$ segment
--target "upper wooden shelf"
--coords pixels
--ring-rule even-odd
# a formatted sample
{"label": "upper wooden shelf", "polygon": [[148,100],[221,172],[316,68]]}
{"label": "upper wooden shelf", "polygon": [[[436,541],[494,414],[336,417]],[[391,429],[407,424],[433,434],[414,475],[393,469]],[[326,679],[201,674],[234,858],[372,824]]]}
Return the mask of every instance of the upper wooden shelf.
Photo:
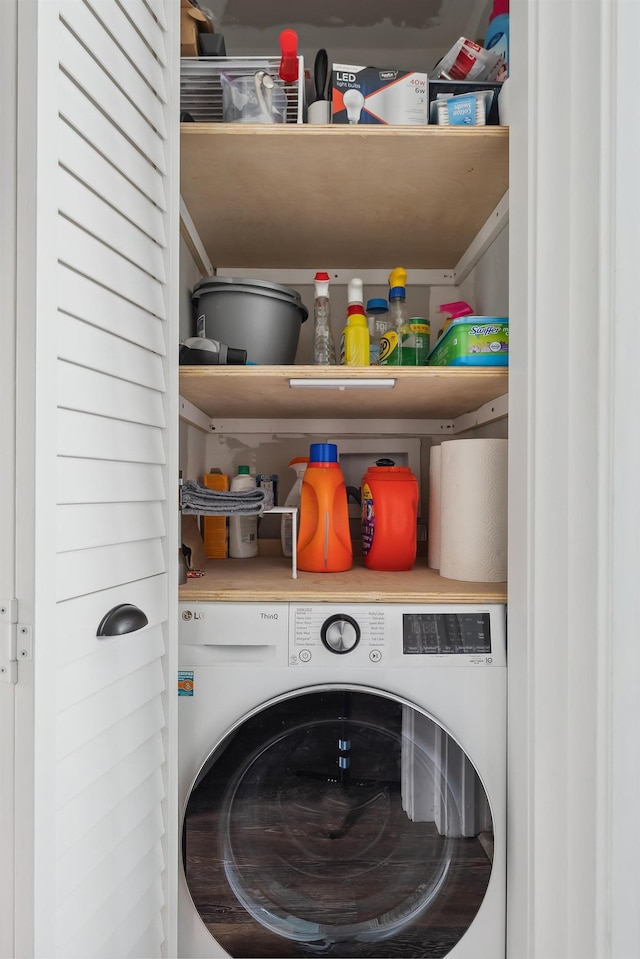
{"label": "upper wooden shelf", "polygon": [[453,269],[508,189],[508,128],[496,126],[454,129],[443,127],[374,127],[182,123],[181,128],[181,194],[211,261],[215,268],[270,269],[315,269],[346,264],[352,269],[388,269],[391,260],[411,269]]}
{"label": "upper wooden shelf", "polygon": [[[409,419],[453,418],[474,410],[508,392],[508,369],[495,367],[474,368],[436,367],[418,368],[319,366],[224,366],[220,367],[182,366],[179,375],[180,395],[212,418],[277,418],[300,419],[332,418]],[[394,389],[339,389],[339,382],[364,379],[380,382],[395,379]],[[291,388],[291,378],[317,381],[318,387]],[[320,385],[328,380],[338,381],[334,389]]]}

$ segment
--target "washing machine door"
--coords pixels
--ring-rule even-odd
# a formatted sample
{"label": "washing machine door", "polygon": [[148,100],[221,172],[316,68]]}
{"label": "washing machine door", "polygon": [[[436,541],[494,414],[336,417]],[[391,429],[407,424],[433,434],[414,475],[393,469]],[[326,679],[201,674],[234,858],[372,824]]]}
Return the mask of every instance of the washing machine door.
{"label": "washing machine door", "polygon": [[216,747],[198,775],[187,804],[183,831],[184,871],[194,905],[214,938],[232,957],[339,956],[446,956],[468,929],[483,901],[492,871],[492,819],[488,799],[473,765],[450,735],[432,717],[408,703],[375,690],[329,686],[288,695],[270,703],[241,722]]}

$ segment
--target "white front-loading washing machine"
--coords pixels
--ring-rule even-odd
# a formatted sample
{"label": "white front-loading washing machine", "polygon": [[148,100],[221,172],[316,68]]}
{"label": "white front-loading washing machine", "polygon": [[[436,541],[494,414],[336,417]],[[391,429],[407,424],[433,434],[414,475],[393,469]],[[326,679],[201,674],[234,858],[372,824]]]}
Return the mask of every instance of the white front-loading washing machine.
{"label": "white front-loading washing machine", "polygon": [[180,603],[179,756],[183,866],[179,887],[179,956],[183,959],[216,957],[407,956],[497,959],[505,954],[506,734],[506,634],[504,606],[366,604],[206,603]]}

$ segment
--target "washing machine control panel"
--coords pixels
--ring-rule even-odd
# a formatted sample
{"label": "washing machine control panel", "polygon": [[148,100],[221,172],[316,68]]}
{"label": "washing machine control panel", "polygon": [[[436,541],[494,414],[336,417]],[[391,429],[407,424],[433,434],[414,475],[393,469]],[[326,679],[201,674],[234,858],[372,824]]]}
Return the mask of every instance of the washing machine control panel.
{"label": "washing machine control panel", "polygon": [[358,645],[361,635],[360,627],[354,618],[346,614],[337,614],[329,617],[323,624],[320,633],[322,642],[329,651],[338,655],[342,655],[352,652]]}
{"label": "washing machine control panel", "polygon": [[289,620],[289,666],[368,667],[374,668],[397,667],[407,668],[441,666],[493,666],[506,664],[505,610],[500,606],[485,607],[416,605],[362,604],[334,607],[328,604],[291,605]]}

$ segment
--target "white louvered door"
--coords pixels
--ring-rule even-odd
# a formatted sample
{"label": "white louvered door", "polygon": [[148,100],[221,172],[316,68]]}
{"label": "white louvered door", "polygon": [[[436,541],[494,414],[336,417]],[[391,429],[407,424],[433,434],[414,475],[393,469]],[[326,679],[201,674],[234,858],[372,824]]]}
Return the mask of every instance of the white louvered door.
{"label": "white louvered door", "polygon": [[[24,291],[18,306],[18,422],[25,427],[17,446],[25,482],[16,519],[28,537],[18,549],[19,606],[33,630],[33,658],[19,673],[18,741],[24,757],[18,768],[16,834],[28,854],[16,880],[16,954],[43,957],[148,957],[175,954],[175,877],[177,873],[177,835],[175,730],[177,511],[178,3],[171,0],[39,0],[24,5],[19,35],[18,105],[26,119],[17,137],[24,161],[18,180],[19,246],[18,286]],[[142,626],[129,619],[109,636],[96,636],[105,613],[124,604],[144,613]]]}

